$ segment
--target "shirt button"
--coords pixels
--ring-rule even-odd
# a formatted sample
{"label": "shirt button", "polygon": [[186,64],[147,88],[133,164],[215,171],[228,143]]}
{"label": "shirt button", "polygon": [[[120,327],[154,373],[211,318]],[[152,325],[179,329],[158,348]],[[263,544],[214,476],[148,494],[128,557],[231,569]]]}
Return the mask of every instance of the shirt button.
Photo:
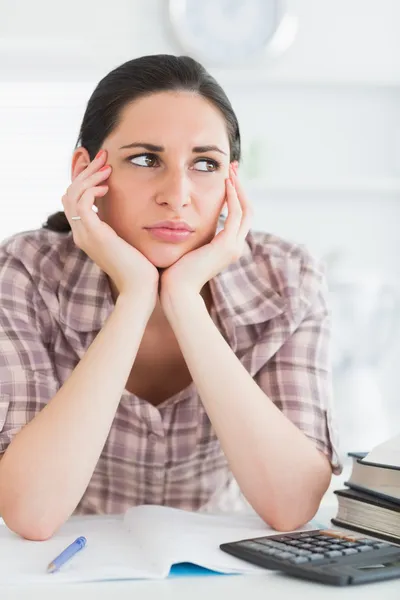
{"label": "shirt button", "polygon": [[158,436],[154,433],[149,433],[148,436],[148,441],[152,443],[155,443],[157,440]]}

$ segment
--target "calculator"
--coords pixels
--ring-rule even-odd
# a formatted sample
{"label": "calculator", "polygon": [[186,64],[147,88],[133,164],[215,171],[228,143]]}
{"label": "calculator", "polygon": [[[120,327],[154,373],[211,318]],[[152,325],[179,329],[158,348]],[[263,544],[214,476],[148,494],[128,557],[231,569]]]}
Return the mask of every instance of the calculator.
{"label": "calculator", "polygon": [[331,585],[344,586],[400,578],[400,546],[396,544],[369,538],[350,535],[340,531],[328,529],[324,530],[314,530],[279,534],[270,536],[252,538],[220,544],[220,549],[234,556],[267,569],[282,571],[286,574]]}

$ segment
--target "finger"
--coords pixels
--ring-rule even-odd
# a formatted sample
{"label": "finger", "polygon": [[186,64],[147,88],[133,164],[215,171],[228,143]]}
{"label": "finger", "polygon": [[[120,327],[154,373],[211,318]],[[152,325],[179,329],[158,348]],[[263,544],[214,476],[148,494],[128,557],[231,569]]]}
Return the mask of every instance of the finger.
{"label": "finger", "polygon": [[76,214],[76,206],[84,192],[89,189],[96,187],[107,179],[111,173],[111,167],[108,168],[102,167],[102,169],[83,181],[71,184],[62,198],[63,207],[67,214]]}
{"label": "finger", "polygon": [[112,169],[110,165],[104,165],[98,170],[90,176],[84,179],[80,179],[76,178],[70,185],[67,190],[67,197],[74,201],[78,201],[83,192],[91,187],[98,185],[102,181],[109,177]]}
{"label": "finger", "polygon": [[[82,224],[88,227],[95,227],[100,220],[99,218],[93,209],[94,202],[97,197],[102,197],[108,192],[109,186],[105,185],[101,186],[97,186],[85,191],[80,199],[72,209],[68,203],[64,211],[72,228]],[[81,220],[75,220],[71,218],[74,216],[79,216]]]}
{"label": "finger", "polygon": [[235,188],[241,205],[243,209],[250,207],[250,203],[248,199],[247,198],[238,176],[234,169],[231,169],[231,178]]}
{"label": "finger", "polygon": [[253,210],[252,206],[245,193],[237,175],[233,170],[232,178],[233,182],[239,202],[241,206],[242,214],[242,221],[238,235],[245,237],[249,231],[251,222],[253,215]]}
{"label": "finger", "polygon": [[242,222],[239,229],[238,236],[239,238],[244,239],[245,239],[250,229],[252,220],[252,213],[245,213],[242,219]]}
{"label": "finger", "polygon": [[238,173],[238,168],[239,164],[237,160],[230,162],[230,165],[235,175],[239,174]]}
{"label": "finger", "polygon": [[105,164],[107,157],[107,150],[101,149],[93,160],[89,164],[73,181],[82,181],[97,171]]}
{"label": "finger", "polygon": [[76,214],[81,217],[81,220],[84,225],[90,227],[95,227],[100,221],[98,216],[93,209],[94,203],[96,198],[104,196],[108,192],[109,186],[105,185],[101,185],[90,189],[84,192],[78,203],[77,202]]}
{"label": "finger", "polygon": [[228,212],[226,220],[224,226],[224,232],[231,236],[236,238],[239,230],[242,218],[242,212],[239,200],[235,189],[231,180],[228,178],[226,181],[226,196]]}

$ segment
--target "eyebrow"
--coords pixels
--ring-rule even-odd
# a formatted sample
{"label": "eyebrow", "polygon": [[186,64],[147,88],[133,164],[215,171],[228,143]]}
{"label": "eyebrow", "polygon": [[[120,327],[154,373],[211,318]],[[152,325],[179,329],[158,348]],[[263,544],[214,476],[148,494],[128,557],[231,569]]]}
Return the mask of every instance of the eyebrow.
{"label": "eyebrow", "polygon": [[[155,145],[150,143],[142,142],[135,142],[130,144],[122,146],[119,149],[143,148],[150,151],[155,152],[162,152],[166,150],[163,146]],[[216,145],[205,145],[203,146],[196,146],[191,149],[195,153],[207,153],[205,152],[215,151],[225,155],[227,154]]]}

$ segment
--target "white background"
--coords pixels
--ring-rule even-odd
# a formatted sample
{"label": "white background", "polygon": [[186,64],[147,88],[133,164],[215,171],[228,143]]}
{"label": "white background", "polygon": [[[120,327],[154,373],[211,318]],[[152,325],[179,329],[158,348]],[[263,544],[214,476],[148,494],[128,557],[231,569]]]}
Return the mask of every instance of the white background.
{"label": "white background", "polygon": [[[288,4],[298,18],[299,32],[291,49],[275,62],[260,61],[248,67],[223,69],[206,64],[226,90],[240,119],[245,153],[241,173],[255,208],[254,229],[264,229],[306,244],[317,255],[326,258],[337,252],[340,259],[337,272],[328,264],[328,275],[358,281],[365,285],[377,280],[398,286],[400,275],[399,254],[400,192],[400,2],[393,0],[291,0]],[[115,0],[109,4],[92,0],[67,2],[2,0],[0,27],[0,239],[19,231],[39,227],[48,214],[61,208],[61,197],[69,182],[70,162],[87,99],[100,78],[120,63],[143,54],[163,52],[175,54],[183,53],[168,20],[167,0]],[[337,408],[341,422],[351,425],[355,443],[344,435],[345,450],[374,441],[376,436],[397,433],[400,413],[398,397],[397,359],[400,349],[400,333],[395,334],[397,343],[384,352],[378,376],[383,398],[378,405],[368,383],[353,389],[341,387],[337,395]],[[373,347],[375,338],[371,335],[366,342]],[[373,415],[387,419],[379,425]],[[363,308],[363,291],[360,295],[360,312]]]}

